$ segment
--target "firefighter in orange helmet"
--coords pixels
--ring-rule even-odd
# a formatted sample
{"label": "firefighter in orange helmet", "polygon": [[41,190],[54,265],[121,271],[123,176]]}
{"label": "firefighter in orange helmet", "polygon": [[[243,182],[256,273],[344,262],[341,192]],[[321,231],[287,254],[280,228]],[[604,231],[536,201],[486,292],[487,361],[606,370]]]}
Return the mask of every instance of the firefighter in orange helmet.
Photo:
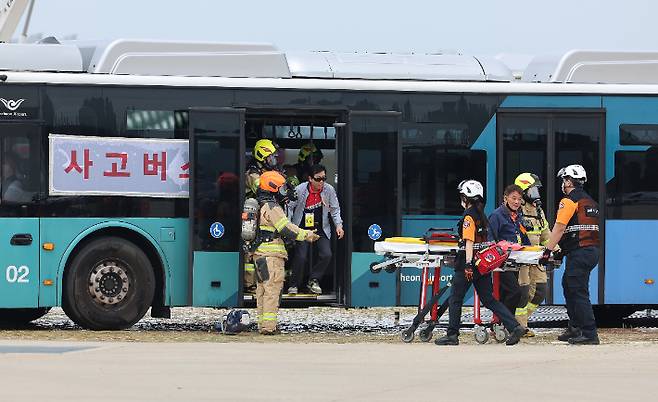
{"label": "firefighter in orange helmet", "polygon": [[320,238],[315,232],[302,229],[290,222],[280,204],[288,196],[287,192],[286,179],[277,171],[268,171],[261,174],[257,197],[260,207],[259,233],[257,239],[258,244],[254,253],[254,260],[256,269],[257,285],[256,295],[259,332],[267,335],[276,333],[277,327],[277,315],[280,297],[285,277],[284,269],[285,261],[288,257],[283,239],[313,242]]}

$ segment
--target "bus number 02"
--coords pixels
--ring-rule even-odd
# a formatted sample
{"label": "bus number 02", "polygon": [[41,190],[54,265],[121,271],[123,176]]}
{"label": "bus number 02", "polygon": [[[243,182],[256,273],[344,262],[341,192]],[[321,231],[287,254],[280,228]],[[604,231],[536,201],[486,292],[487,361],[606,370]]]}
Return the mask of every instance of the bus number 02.
{"label": "bus number 02", "polygon": [[13,265],[7,267],[6,272],[6,278],[7,282],[12,283],[27,283],[30,281],[27,277],[29,274],[29,268],[24,265],[17,267]]}

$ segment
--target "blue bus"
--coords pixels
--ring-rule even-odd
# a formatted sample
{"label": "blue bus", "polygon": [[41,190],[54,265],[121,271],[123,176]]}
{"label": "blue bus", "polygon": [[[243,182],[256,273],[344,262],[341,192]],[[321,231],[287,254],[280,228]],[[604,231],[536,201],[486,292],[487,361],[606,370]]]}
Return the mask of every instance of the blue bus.
{"label": "blue bus", "polygon": [[[658,304],[651,231],[658,228],[658,86],[648,61],[626,69],[604,61],[604,54],[573,52],[547,65],[543,59],[529,66],[521,80],[500,61],[454,54],[397,54],[283,53],[271,45],[118,40],[107,43],[57,43],[0,45],[0,270],[0,321],[27,322],[42,316],[53,306],[61,306],[72,320],[86,329],[119,329],[129,327],[144,316],[167,317],[174,306],[252,306],[253,296],[243,291],[243,265],[240,238],[240,216],[245,192],[244,173],[254,143],[264,137],[280,144],[282,163],[295,164],[299,148],[310,142],[322,151],[330,182],[338,191],[346,232],[344,240],[333,240],[333,257],[320,294],[283,295],[283,306],[324,304],[353,307],[416,305],[421,276],[412,269],[374,275],[368,267],[377,260],[367,228],[378,223],[385,237],[421,235],[428,227],[454,227],[461,213],[455,186],[464,178],[474,178],[485,184],[488,212],[499,204],[503,187],[522,171],[535,172],[544,182],[542,195],[549,219],[554,219],[561,188],[554,178],[559,167],[578,162],[588,173],[587,191],[598,200],[603,214],[601,260],[591,278],[590,289],[597,316],[615,319]],[[549,304],[563,304],[559,269],[550,279]]]}

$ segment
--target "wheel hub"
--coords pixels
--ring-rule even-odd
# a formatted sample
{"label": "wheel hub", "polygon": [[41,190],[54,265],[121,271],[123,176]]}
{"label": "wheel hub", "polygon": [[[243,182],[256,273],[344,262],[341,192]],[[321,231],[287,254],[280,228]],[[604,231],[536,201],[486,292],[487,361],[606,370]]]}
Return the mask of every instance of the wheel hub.
{"label": "wheel hub", "polygon": [[122,265],[116,261],[104,261],[92,269],[89,281],[89,291],[96,302],[105,305],[112,305],[121,302],[127,294],[130,287],[129,279]]}

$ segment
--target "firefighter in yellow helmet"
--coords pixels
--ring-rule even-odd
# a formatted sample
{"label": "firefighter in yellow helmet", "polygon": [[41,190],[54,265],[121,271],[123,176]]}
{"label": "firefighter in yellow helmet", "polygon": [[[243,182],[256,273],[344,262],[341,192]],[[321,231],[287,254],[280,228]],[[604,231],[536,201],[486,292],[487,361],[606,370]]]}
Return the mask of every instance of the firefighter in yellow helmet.
{"label": "firefighter in yellow helmet", "polygon": [[260,208],[259,233],[257,239],[258,245],[254,253],[254,259],[258,283],[256,292],[258,325],[260,334],[274,334],[277,329],[277,315],[280,297],[285,278],[284,269],[285,261],[288,257],[283,238],[290,240],[314,242],[320,238],[315,232],[302,229],[290,222],[280,204],[287,195],[286,179],[279,172],[269,171],[261,174],[257,198]]}
{"label": "firefighter in yellow helmet", "polygon": [[[245,198],[256,198],[256,194],[258,189],[261,174],[266,171],[276,170],[278,166],[278,146],[272,141],[268,139],[261,139],[256,142],[253,152],[253,158],[248,164],[246,171],[246,177]],[[255,267],[251,255],[246,254],[244,260],[244,289],[245,293],[253,293],[256,289],[256,284]]]}
{"label": "firefighter in yellow helmet", "polygon": [[[514,184],[518,185],[523,191],[522,213],[524,218],[521,223],[526,230],[532,246],[545,245],[550,235],[550,229],[541,206],[541,200],[539,190],[542,185],[538,176],[532,173],[525,172],[518,175],[515,180]],[[531,337],[535,335],[528,327],[528,319],[545,298],[547,291],[547,276],[544,265],[525,265],[519,269],[519,283],[522,294],[521,300],[515,314],[516,320],[527,330],[524,336]]]}
{"label": "firefighter in yellow helmet", "polygon": [[278,153],[279,147],[272,141],[268,139],[260,139],[255,144],[253,152],[253,160],[248,164],[246,172],[246,198],[255,197],[259,186],[259,177],[264,171],[278,170]]}
{"label": "firefighter in yellow helmet", "polygon": [[301,147],[298,154],[298,162],[295,166],[298,178],[300,183],[307,182],[310,174],[311,167],[316,164],[319,164],[323,158],[323,152],[312,142],[308,142]]}

